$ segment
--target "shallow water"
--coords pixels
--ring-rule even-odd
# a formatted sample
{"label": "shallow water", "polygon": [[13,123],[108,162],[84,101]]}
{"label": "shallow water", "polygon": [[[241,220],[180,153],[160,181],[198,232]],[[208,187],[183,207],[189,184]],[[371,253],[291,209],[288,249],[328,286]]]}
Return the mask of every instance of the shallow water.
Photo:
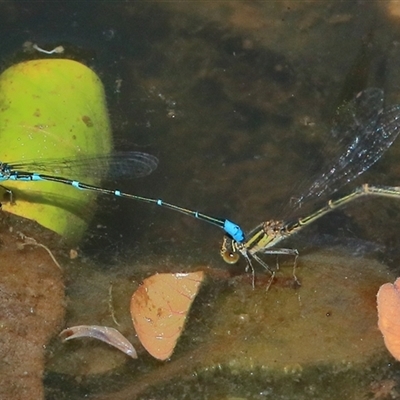
{"label": "shallow water", "polygon": [[[100,2],[90,6],[61,3],[58,10],[50,10],[48,5],[2,3],[3,41],[0,48],[4,68],[26,56],[19,50],[26,39],[48,46],[64,44],[68,55],[93,67],[105,84],[117,150],[142,150],[156,155],[161,160],[157,171],[143,180],[117,183],[121,189],[232,219],[248,230],[264,220],[285,216],[291,196],[300,195],[334,153],[328,142],[330,123],[338,105],[369,85],[385,88],[388,103],[399,103],[398,83],[398,19],[391,3],[305,3],[284,1],[261,3],[130,3]],[[155,362],[141,350],[139,361],[131,360],[104,345],[90,342],[62,345],[55,339],[49,348],[45,385],[48,399],[76,399],[110,393],[110,398],[230,398],[359,398],[353,386],[371,399],[386,382],[392,393],[398,392],[398,367],[385,351],[378,331],[371,335],[372,353],[343,356],[337,347],[312,358],[287,345],[285,340],[308,337],[305,326],[285,326],[286,308],[280,306],[284,336],[278,325],[266,337],[257,324],[269,325],[263,302],[265,289],[251,290],[251,278],[232,278],[218,254],[222,234],[217,228],[167,210],[128,201],[100,199],[101,209],[81,247],[84,256],[67,267],[65,281],[68,298],[66,324],[111,324],[109,288],[112,284],[112,301],[121,329],[138,347],[126,306],[130,295],[144,277],[156,272],[194,270],[208,266],[212,272],[194,306],[184,335],[169,363]],[[321,287],[328,281],[339,285],[337,301],[362,288],[363,263],[373,270],[382,265],[382,283],[398,275],[399,247],[398,223],[400,206],[394,201],[374,199],[357,203],[327,217],[294,240],[293,245],[309,258],[321,247],[327,248],[339,242],[345,250],[332,250],[324,257]],[[397,185],[399,145],[395,143],[382,160],[357,182]],[[305,298],[307,265],[297,271],[303,287],[296,291],[290,288],[291,270],[289,259],[287,268],[282,265],[280,279],[265,295],[269,302],[276,292],[287,292],[285,299],[301,309],[309,305]],[[256,360],[233,340],[253,343],[256,354],[271,351],[274,362]],[[348,267],[360,275],[352,278],[358,290],[338,284]],[[235,353],[221,358],[224,333],[230,338]],[[380,284],[369,287],[370,327],[374,327],[374,291]],[[342,320],[332,323],[338,330],[332,338],[341,337]],[[321,328],[315,333],[320,339],[333,328]],[[313,346],[298,339],[299,351]],[[212,360],[201,358],[206,349],[216,357]],[[353,340],[344,339],[343,348],[355,346]],[[267,342],[277,343],[274,352],[262,343]],[[294,314],[293,320],[304,321],[304,316]],[[318,257],[310,262],[314,266],[322,262]],[[341,273],[329,277],[329,268]],[[357,335],[353,328],[346,327],[347,333]],[[305,213],[313,208],[312,203],[304,208]],[[243,262],[234,273],[246,268]],[[257,271],[263,284],[263,271]],[[323,315],[333,311],[324,307]],[[237,305],[241,297],[243,310]],[[221,315],[229,319],[222,324]]]}

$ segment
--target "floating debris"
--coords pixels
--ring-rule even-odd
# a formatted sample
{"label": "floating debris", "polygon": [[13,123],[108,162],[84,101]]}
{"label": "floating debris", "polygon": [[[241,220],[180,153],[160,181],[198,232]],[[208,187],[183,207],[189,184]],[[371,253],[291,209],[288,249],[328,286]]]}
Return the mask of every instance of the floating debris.
{"label": "floating debris", "polygon": [[38,46],[37,44],[30,41],[27,41],[23,43],[23,48],[25,52],[30,52],[37,51],[46,54],[50,55],[55,54],[60,54],[64,52],[65,51],[64,47],[60,45],[56,47],[51,50],[46,50]]}
{"label": "floating debris", "polygon": [[21,232],[17,232],[17,234],[24,242],[18,244],[18,249],[22,249],[26,246],[33,246],[40,247],[46,250],[52,260],[57,267],[62,271],[63,271],[62,267],[60,265],[53,254],[49,248],[41,243],[37,242],[34,238],[26,236],[26,235]]}

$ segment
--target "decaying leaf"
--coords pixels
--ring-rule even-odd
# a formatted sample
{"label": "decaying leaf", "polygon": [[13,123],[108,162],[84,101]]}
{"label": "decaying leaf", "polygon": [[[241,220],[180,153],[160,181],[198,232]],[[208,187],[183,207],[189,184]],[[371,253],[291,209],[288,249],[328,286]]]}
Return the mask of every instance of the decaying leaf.
{"label": "decaying leaf", "polygon": [[378,326],[384,338],[385,345],[394,358],[400,361],[400,278],[397,278],[394,284],[388,283],[381,286],[377,295],[378,321]]}
{"label": "decaying leaf", "polygon": [[118,349],[126,354],[131,357],[135,359],[137,358],[137,353],[133,346],[119,331],[115,329],[110,327],[91,325],[81,325],[68,328],[62,331],[59,335],[64,342],[71,339],[86,337],[97,339],[106,343]]}
{"label": "decaying leaf", "polygon": [[131,299],[130,309],[133,323],[137,334],[142,344],[151,355],[156,358],[162,360],[168,359],[172,354],[178,339],[183,329],[188,312],[192,303],[198,292],[201,283],[204,277],[204,273],[201,271],[190,273],[176,273],[156,274],[144,280],[143,283],[133,295]]}

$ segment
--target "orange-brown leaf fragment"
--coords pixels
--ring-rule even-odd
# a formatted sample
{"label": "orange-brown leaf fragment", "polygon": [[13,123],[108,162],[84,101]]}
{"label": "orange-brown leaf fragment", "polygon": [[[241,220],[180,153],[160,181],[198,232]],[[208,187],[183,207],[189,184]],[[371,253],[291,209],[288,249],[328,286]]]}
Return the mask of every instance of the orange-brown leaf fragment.
{"label": "orange-brown leaf fragment", "polygon": [[178,339],[183,329],[188,312],[192,303],[198,292],[201,283],[204,277],[204,273],[200,271],[191,273],[176,273],[156,274],[144,280],[142,284],[133,295],[131,299],[130,310],[134,327],[141,343],[152,356],[160,360],[165,360],[169,358],[173,352]]}
{"label": "orange-brown leaf fragment", "polygon": [[378,321],[378,326],[383,336],[386,347],[393,357],[400,361],[400,278],[397,278],[394,284],[388,283],[381,286],[377,295]]}

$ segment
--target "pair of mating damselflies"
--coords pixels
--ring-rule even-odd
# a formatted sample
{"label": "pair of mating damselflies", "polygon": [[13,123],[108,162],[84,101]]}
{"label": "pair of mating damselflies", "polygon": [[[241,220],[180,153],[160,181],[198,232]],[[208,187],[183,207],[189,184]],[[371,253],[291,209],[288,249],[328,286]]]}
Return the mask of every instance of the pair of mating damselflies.
{"label": "pair of mating damselflies", "polygon": [[[286,221],[269,220],[260,224],[246,235],[238,225],[229,220],[218,218],[156,199],[139,196],[113,189],[109,189],[62,177],[62,171],[72,171],[78,167],[79,171],[90,171],[99,174],[107,173],[116,178],[121,178],[146,176],[157,167],[158,159],[146,153],[134,152],[124,152],[111,155],[87,158],[79,158],[68,160],[52,160],[32,162],[0,163],[0,181],[27,181],[32,182],[49,181],[72,186],[77,189],[90,191],[155,204],[218,226],[225,231],[221,252],[224,261],[231,264],[236,263],[242,254],[253,272],[252,259],[274,274],[267,264],[260,258],[258,254],[294,255],[296,267],[298,251],[294,249],[274,247],[279,243],[326,214],[362,196],[369,195],[400,198],[400,187],[374,186],[365,184],[357,188],[347,195],[335,200],[331,200],[323,207],[305,217]],[[382,89],[370,88],[361,92],[342,109],[338,120],[332,130],[335,140],[340,141],[342,150],[339,156],[326,172],[319,177],[304,194],[297,199],[296,204],[298,208],[307,201],[331,194],[363,173],[380,158],[396,139],[400,128],[400,105],[383,107],[384,96]]]}

